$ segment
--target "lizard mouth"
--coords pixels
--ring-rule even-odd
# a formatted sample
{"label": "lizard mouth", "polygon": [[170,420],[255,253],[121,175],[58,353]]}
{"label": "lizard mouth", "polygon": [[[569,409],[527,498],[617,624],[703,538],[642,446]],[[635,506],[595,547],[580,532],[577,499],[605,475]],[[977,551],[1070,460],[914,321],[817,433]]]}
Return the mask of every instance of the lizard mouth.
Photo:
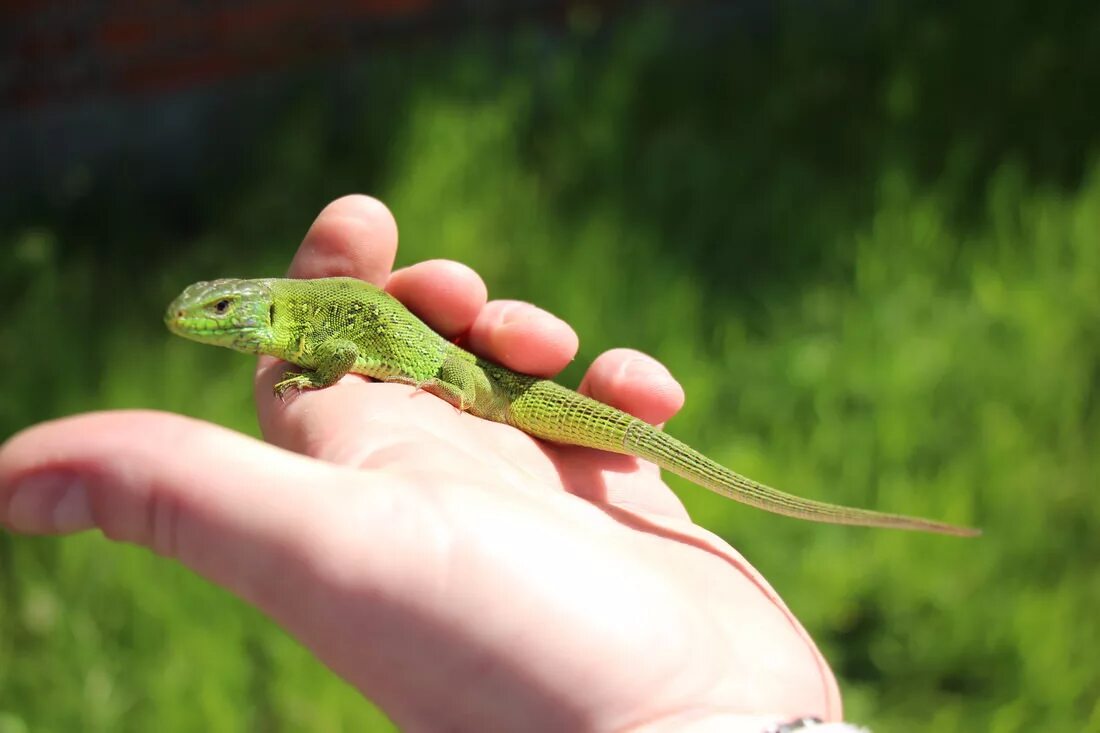
{"label": "lizard mouth", "polygon": [[187,317],[185,311],[169,308],[165,314],[164,319],[164,323],[171,332],[182,335],[194,330],[188,323]]}
{"label": "lizard mouth", "polygon": [[213,344],[251,353],[255,353],[257,335],[263,331],[263,324],[256,322],[260,319],[248,317],[234,321],[222,321],[201,315],[196,315],[177,308],[168,308],[164,318],[164,323],[170,332],[183,338],[201,343]]}
{"label": "lizard mouth", "polygon": [[228,329],[216,326],[207,319],[199,319],[189,318],[186,311],[170,309],[165,313],[164,323],[172,333],[183,336],[198,335],[222,335],[228,332]]}

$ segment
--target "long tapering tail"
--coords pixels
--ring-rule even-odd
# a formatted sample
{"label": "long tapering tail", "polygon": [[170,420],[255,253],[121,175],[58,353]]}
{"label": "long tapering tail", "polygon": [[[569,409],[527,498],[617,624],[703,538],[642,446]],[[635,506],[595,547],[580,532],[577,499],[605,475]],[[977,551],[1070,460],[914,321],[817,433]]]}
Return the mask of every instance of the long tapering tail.
{"label": "long tapering tail", "polygon": [[513,390],[511,406],[503,420],[532,435],[551,441],[635,455],[719,494],[770,512],[817,522],[914,530],[960,536],[978,536],[981,530],[914,517],[843,506],[803,498],[774,489],[733,472],[661,430],[621,411],[549,381],[519,376],[500,367],[489,367],[498,370],[490,374],[497,383]]}
{"label": "long tapering tail", "polygon": [[624,450],[654,463],[667,470],[722,495],[767,511],[812,521],[841,524],[882,527],[929,532],[968,537],[980,535],[980,530],[921,518],[880,512],[831,504],[798,497],[759,483],[733,472],[671,436],[641,421],[636,420],[629,425],[623,440]]}

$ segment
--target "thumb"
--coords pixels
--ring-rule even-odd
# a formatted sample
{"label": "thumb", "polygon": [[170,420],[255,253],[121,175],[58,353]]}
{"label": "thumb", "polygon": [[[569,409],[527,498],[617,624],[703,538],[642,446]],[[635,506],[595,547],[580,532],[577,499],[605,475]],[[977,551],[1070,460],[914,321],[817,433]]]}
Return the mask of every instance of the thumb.
{"label": "thumb", "polygon": [[[318,576],[339,574],[342,557],[330,547],[336,516],[352,491],[359,520],[389,524],[402,499],[394,496],[392,479],[371,472],[353,471],[297,455],[214,425],[166,413],[127,411],[88,414],[37,425],[17,435],[0,447],[0,524],[14,531],[31,534],[68,533],[97,527],[110,539],[142,545],[178,561],[293,627],[311,612],[309,589],[317,586]],[[386,582],[384,569],[374,580]],[[359,566],[368,578],[371,568]]]}

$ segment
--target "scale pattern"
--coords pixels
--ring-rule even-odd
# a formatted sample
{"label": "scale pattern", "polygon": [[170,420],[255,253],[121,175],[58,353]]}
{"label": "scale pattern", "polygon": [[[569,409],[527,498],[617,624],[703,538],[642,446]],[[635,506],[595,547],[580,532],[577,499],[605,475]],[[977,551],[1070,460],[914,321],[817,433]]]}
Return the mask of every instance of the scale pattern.
{"label": "scale pattern", "polygon": [[318,280],[269,280],[273,299],[272,336],[273,354],[300,367],[311,369],[319,367],[317,358],[326,346],[338,341],[350,342],[358,348],[359,356],[351,371],[381,380],[397,376],[423,381],[435,376],[448,353],[449,344],[402,305],[382,290],[354,278],[327,278]]}

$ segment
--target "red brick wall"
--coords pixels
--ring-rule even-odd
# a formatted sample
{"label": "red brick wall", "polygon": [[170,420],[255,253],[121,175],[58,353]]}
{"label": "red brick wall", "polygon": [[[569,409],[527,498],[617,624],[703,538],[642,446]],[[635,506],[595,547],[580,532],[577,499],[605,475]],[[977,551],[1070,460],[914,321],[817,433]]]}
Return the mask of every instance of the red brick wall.
{"label": "red brick wall", "polygon": [[169,90],[248,73],[285,67],[303,59],[338,53],[363,43],[365,38],[455,21],[487,6],[500,14],[560,12],[567,3],[560,0],[507,0],[460,3],[437,0],[115,0],[64,2],[45,0],[0,0],[0,108],[33,106],[50,101],[70,101],[91,95],[114,95]]}

